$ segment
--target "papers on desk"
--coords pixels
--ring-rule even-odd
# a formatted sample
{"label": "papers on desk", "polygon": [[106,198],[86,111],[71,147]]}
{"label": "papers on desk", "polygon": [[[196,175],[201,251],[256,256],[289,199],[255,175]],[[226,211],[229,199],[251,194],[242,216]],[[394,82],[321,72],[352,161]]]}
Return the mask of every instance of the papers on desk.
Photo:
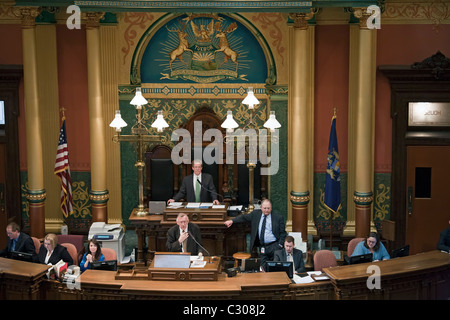
{"label": "papers on desk", "polygon": [[206,263],[206,261],[201,261],[196,260],[192,261],[192,262],[190,267],[193,268],[201,268],[205,267]]}
{"label": "papers on desk", "polygon": [[320,271],[308,271],[307,274],[307,276],[302,277],[296,274],[294,275],[293,279],[295,283],[300,284],[311,283],[317,281],[325,280],[329,280],[329,277],[325,274]]}
{"label": "papers on desk", "polygon": [[227,209],[230,211],[241,211],[243,207],[242,205],[237,205],[235,206],[231,206]]}
{"label": "papers on desk", "polygon": [[293,278],[294,282],[297,284],[301,284],[310,283],[314,282],[314,279],[310,278],[312,277],[308,275],[309,276],[302,277],[296,274],[295,274]]}
{"label": "papers on desk", "polygon": [[212,209],[224,209],[225,207],[225,205],[214,205],[213,204]]}
{"label": "papers on desk", "polygon": [[198,208],[200,207],[200,203],[196,202],[190,202],[192,203],[187,203],[186,207],[187,209],[192,208]]}
{"label": "papers on desk", "polygon": [[209,208],[213,206],[213,203],[200,203],[199,209],[200,208]]}
{"label": "papers on desk", "polygon": [[171,209],[178,209],[183,207],[183,203],[181,202],[171,202],[173,203],[169,203],[168,208]]}
{"label": "papers on desk", "polygon": [[191,263],[190,267],[193,268],[202,268],[206,265],[206,261],[204,261],[204,258],[202,254],[201,253],[197,256],[191,256],[190,259]]}

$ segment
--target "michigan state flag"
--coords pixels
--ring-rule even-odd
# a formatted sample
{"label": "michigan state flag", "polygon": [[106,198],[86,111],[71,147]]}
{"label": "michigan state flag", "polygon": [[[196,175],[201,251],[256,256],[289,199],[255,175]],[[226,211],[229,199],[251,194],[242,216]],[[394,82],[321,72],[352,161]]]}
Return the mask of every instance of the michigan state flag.
{"label": "michigan state flag", "polygon": [[340,166],[339,157],[337,136],[336,131],[336,114],[334,114],[332,120],[329,142],[328,151],[327,161],[326,180],[324,200],[324,203],[326,207],[335,213],[340,209],[341,205],[340,180]]}

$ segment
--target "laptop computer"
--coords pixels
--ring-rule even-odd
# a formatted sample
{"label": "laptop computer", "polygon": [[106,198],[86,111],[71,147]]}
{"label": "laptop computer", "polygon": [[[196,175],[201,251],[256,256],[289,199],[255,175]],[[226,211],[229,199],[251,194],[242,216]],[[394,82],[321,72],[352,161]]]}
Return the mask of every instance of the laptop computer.
{"label": "laptop computer", "polygon": [[249,258],[247,259],[243,259],[241,265],[241,271],[244,272],[250,273],[253,272],[260,272],[261,260],[260,258]]}
{"label": "laptop computer", "polygon": [[166,202],[162,201],[149,201],[149,214],[163,214],[163,213],[166,208]]}
{"label": "laptop computer", "polygon": [[366,254],[353,256],[351,256],[349,258],[349,264],[358,264],[363,263],[372,262],[373,254],[371,253]]}
{"label": "laptop computer", "polygon": [[391,258],[394,259],[392,258],[404,257],[409,255],[409,251],[410,247],[411,246],[407,245],[396,249],[392,251]]}

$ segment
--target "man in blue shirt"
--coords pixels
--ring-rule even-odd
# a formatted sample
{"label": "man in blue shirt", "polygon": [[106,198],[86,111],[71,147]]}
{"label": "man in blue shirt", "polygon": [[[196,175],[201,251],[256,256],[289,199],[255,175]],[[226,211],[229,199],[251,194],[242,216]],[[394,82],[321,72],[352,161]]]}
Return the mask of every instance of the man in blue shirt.
{"label": "man in blue shirt", "polygon": [[20,232],[20,228],[18,224],[12,222],[7,225],[6,230],[7,235],[9,239],[8,240],[6,248],[0,251],[0,257],[10,257],[12,251],[27,253],[35,255],[36,251],[33,241],[30,236],[22,232]]}

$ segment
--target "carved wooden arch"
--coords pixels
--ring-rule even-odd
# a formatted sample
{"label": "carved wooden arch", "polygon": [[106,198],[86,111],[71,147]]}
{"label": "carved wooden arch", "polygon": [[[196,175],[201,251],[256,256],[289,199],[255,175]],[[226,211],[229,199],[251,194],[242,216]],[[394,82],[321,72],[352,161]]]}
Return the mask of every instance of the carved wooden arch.
{"label": "carved wooden arch", "polygon": [[[226,132],[221,126],[223,119],[220,119],[208,104],[204,103],[199,108],[186,123],[180,127],[188,130],[192,139],[192,147],[205,147],[215,142],[207,141],[203,141],[202,137],[207,129],[219,129],[222,133],[223,138]],[[228,167],[225,163],[225,159],[223,159],[222,164],[218,164],[218,186],[216,186],[217,192],[221,194],[225,198],[229,194],[228,171]],[[192,174],[192,165],[182,165],[182,179],[187,175]],[[201,132],[196,132],[199,128],[195,123],[201,123]],[[195,136],[201,137],[202,140],[196,141]],[[222,144],[225,157],[225,144]]]}

